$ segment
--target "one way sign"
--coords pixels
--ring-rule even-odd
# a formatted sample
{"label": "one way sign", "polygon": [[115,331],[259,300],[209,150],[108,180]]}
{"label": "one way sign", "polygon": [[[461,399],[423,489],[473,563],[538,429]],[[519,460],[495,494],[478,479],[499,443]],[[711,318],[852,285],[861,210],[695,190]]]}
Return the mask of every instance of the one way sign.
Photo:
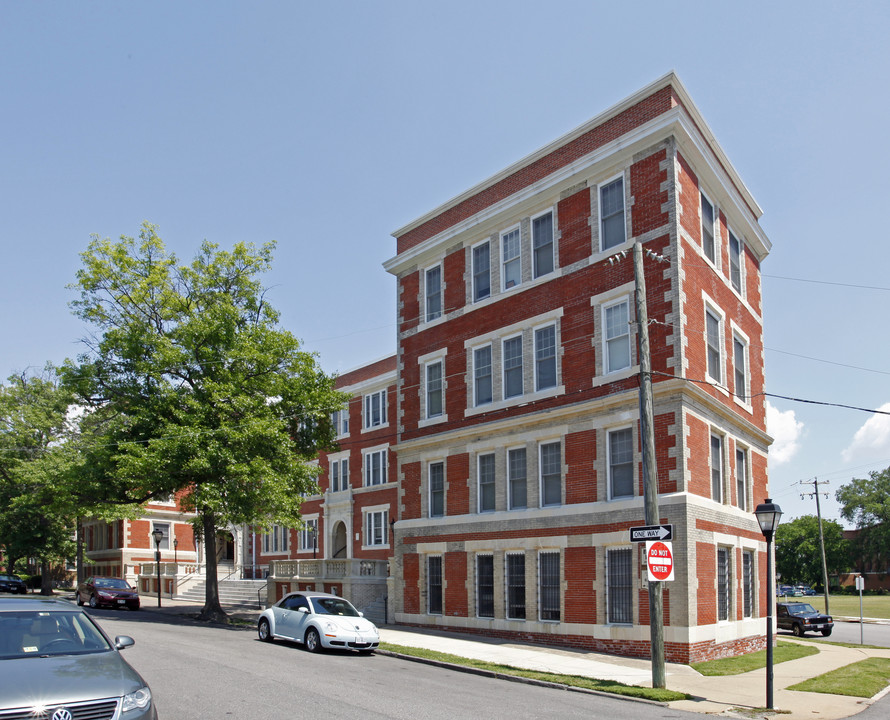
{"label": "one way sign", "polygon": [[668,541],[672,540],[672,524],[667,524],[663,525],[646,526],[630,527],[630,538],[631,542],[642,542],[658,540],[659,541]]}

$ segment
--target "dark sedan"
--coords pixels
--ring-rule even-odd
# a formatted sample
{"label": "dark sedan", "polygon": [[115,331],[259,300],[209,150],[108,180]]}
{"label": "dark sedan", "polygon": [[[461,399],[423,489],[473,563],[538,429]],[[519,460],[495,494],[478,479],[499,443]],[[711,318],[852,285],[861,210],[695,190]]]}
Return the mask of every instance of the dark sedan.
{"label": "dark sedan", "polygon": [[124,579],[109,577],[91,577],[77,587],[76,600],[78,605],[88,604],[92,608],[103,607],[125,607],[137,611],[140,607],[140,599],[138,593]]}
{"label": "dark sedan", "polygon": [[779,629],[790,630],[796,636],[803,636],[807,631],[820,632],[824,636],[830,636],[834,627],[832,618],[817,611],[811,604],[802,602],[785,602],[777,604],[777,624]]}
{"label": "dark sedan", "polygon": [[21,579],[14,575],[0,575],[0,592],[19,594],[27,594],[27,588],[25,584]]}

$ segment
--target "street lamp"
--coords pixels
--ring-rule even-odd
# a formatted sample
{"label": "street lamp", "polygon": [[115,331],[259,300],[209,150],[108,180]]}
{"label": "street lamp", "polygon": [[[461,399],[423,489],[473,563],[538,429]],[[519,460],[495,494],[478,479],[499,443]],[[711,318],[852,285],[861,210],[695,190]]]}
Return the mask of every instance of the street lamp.
{"label": "street lamp", "polygon": [[178,565],[178,558],[177,554],[178,546],[179,543],[178,538],[174,538],[173,542],[174,550],[174,563]]}
{"label": "street lamp", "polygon": [[755,514],[767,544],[767,583],[768,587],[767,606],[766,665],[767,678],[766,693],[766,705],[767,709],[773,710],[773,610],[775,603],[775,588],[772,578],[772,555],[771,548],[772,540],[782,514],[780,507],[768,498],[764,502],[756,507]]}
{"label": "street lamp", "polygon": [[156,528],[151,533],[156,546],[156,551],[155,555],[157,571],[158,595],[158,608],[161,608],[161,582],[160,559],[161,559],[160,544],[164,536],[163,530]]}

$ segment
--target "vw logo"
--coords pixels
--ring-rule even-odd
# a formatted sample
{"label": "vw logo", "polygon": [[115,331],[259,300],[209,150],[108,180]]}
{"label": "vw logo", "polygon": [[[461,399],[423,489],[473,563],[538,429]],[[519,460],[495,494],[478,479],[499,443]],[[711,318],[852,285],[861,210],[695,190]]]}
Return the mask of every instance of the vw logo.
{"label": "vw logo", "polygon": [[73,717],[71,712],[66,708],[60,708],[53,713],[50,720],[72,720]]}

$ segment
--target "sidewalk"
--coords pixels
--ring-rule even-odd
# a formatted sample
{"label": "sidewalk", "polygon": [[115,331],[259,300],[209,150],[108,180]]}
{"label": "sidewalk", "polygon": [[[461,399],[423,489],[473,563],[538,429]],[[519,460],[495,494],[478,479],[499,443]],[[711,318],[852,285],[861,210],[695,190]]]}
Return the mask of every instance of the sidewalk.
{"label": "sidewalk", "polygon": [[[538,646],[451,632],[412,628],[393,625],[380,627],[382,641],[390,644],[433,650],[460,656],[528,669],[584,676],[642,686],[651,686],[651,665],[649,660],[626,658],[585,651]],[[819,643],[819,654],[774,665],[774,704],[784,720],[838,720],[857,714],[875,700],[788,690],[788,686],[870,657],[890,657],[890,649],[870,649]],[[761,708],[765,705],[766,677],[763,669],[740,675],[717,677],[704,677],[687,665],[668,663],[666,667],[666,684],[669,689],[689,694],[694,699],[670,702],[668,708],[710,714],[733,714],[732,709]],[[143,603],[144,610],[176,615],[197,614],[201,603],[165,600],[161,610],[147,603]],[[233,616],[243,621],[254,623],[260,611],[233,611]],[[793,638],[782,636],[782,641],[795,642]]]}

